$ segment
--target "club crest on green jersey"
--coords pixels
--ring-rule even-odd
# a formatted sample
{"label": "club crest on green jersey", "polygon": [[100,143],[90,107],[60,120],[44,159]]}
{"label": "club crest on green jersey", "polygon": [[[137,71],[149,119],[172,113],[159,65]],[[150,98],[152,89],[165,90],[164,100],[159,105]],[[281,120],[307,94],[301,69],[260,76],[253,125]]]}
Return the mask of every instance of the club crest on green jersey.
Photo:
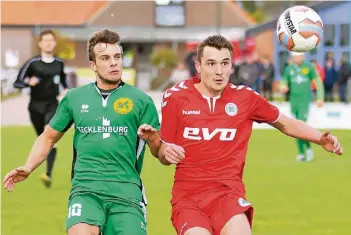
{"label": "club crest on green jersey", "polygon": [[134,105],[131,99],[127,98],[119,98],[114,102],[113,107],[116,113],[117,112],[119,114],[127,114],[131,111],[132,111]]}

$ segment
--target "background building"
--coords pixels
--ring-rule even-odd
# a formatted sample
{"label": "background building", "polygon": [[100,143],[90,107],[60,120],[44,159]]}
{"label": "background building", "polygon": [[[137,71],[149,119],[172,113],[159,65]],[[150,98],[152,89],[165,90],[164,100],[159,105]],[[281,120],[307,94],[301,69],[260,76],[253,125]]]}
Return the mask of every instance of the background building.
{"label": "background building", "polygon": [[[311,6],[320,16],[324,24],[324,37],[321,41],[320,45],[314,50],[308,53],[307,54],[307,59],[316,59],[320,65],[324,65],[326,56],[330,56],[334,57],[336,64],[339,65],[341,57],[347,57],[350,61],[351,51],[351,46],[350,42],[351,32],[350,30],[351,20],[350,14],[351,10],[351,1],[331,1],[329,2],[321,2]],[[278,18],[277,18],[266,23],[253,27],[246,31],[246,37],[254,37],[256,42],[256,49],[259,54],[268,55],[275,64],[275,79],[278,80],[281,78],[289,53],[285,48],[281,46],[276,35],[276,23]]]}

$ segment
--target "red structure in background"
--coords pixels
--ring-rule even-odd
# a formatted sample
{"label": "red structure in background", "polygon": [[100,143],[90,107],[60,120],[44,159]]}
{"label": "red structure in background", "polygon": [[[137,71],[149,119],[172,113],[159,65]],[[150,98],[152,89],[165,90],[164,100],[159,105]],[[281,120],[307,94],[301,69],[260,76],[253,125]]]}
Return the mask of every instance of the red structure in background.
{"label": "red structure in background", "polygon": [[[241,58],[247,54],[250,54],[254,52],[256,48],[256,42],[254,38],[245,38],[247,39],[239,40],[231,41],[231,42],[233,45],[233,60],[234,64],[237,60],[243,59]],[[200,42],[188,42],[186,45],[187,51],[189,52],[196,51],[198,46],[199,46]]]}

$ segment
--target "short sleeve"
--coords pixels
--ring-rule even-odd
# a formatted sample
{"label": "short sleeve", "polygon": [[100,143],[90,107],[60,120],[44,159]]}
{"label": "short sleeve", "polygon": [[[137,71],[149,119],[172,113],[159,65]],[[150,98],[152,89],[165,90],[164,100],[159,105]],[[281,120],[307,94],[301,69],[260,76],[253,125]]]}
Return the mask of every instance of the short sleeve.
{"label": "short sleeve", "polygon": [[161,129],[160,133],[162,141],[168,143],[175,143],[175,139],[177,130],[177,101],[171,94],[166,92],[164,95],[162,105],[162,114]]}
{"label": "short sleeve", "polygon": [[252,106],[251,107],[252,111],[251,116],[250,118],[254,121],[260,123],[274,123],[278,121],[280,117],[280,112],[278,108],[274,105],[270,103],[263,97],[257,93],[253,92],[254,91],[249,91],[251,96],[250,98]]}
{"label": "short sleeve", "polygon": [[68,130],[72,124],[73,122],[73,116],[72,109],[69,104],[69,99],[68,97],[70,93],[68,92],[64,98],[61,101],[58,107],[54,116],[51,120],[49,124],[49,126],[53,128],[55,130],[62,133]]}
{"label": "short sleeve", "polygon": [[151,97],[148,97],[146,101],[144,109],[140,119],[140,125],[145,124],[151,125],[153,127],[158,130],[160,129],[160,125],[159,120],[158,113],[154,103]]}

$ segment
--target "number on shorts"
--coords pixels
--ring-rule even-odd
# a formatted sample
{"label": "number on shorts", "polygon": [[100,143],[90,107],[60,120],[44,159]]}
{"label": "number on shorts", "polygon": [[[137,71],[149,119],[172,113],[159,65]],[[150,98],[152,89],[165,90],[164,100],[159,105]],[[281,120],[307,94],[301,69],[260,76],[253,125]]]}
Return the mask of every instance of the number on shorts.
{"label": "number on shorts", "polygon": [[72,216],[81,216],[81,213],[82,205],[78,203],[76,203],[74,204],[69,207],[69,211],[68,218],[70,218]]}

